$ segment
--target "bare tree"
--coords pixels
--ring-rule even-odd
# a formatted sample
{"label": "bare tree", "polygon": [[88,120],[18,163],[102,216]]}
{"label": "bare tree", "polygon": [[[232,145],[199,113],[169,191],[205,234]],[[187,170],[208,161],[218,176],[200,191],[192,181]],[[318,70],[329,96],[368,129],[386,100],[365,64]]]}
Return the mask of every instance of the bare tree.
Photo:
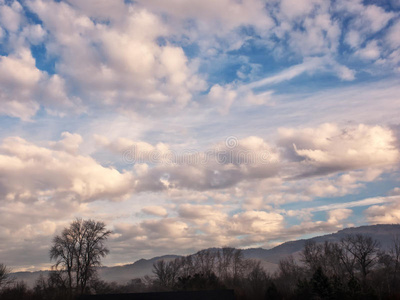
{"label": "bare tree", "polygon": [[240,277],[241,278],[242,277],[246,267],[252,268],[251,267],[249,264],[247,264],[242,251],[241,249],[235,249],[232,260],[232,275],[234,282],[238,281]]}
{"label": "bare tree", "polygon": [[304,268],[298,265],[292,255],[290,255],[285,258],[279,261],[278,269],[277,274],[277,283],[280,287],[286,293],[290,293],[294,291],[296,285],[302,277],[303,279],[305,274]]}
{"label": "bare tree", "polygon": [[107,230],[103,222],[97,222],[93,220],[87,220],[77,219],[71,223],[69,227],[64,229],[61,235],[54,237],[52,246],[50,252],[50,259],[55,261],[54,269],[58,270],[61,266],[61,270],[67,273],[67,283],[70,293],[74,290],[78,293],[83,294],[90,279],[96,275],[96,267],[101,266],[101,259],[107,255],[109,251],[104,244],[111,232]]}
{"label": "bare tree", "polygon": [[323,266],[324,266],[323,270],[327,276],[335,276],[338,280],[339,278],[343,279],[344,278],[346,273],[346,269],[341,260],[342,250],[340,246],[340,245],[341,244],[328,242],[326,241],[324,244],[324,253]]}
{"label": "bare tree", "polygon": [[202,250],[193,255],[192,256],[192,260],[193,260],[197,270],[201,273],[205,275],[209,275],[214,272],[215,265],[217,256],[215,251],[211,251],[210,249],[205,249],[207,250]]}
{"label": "bare tree", "polygon": [[389,255],[390,255],[393,261],[393,267],[394,279],[395,283],[397,280],[397,276],[400,270],[400,237],[399,235],[395,235],[397,236],[394,236],[392,242],[392,246],[389,251]]}
{"label": "bare tree", "polygon": [[178,258],[171,261],[166,262],[166,261],[162,259],[157,261],[153,264],[153,273],[155,274],[158,281],[161,286],[165,288],[173,288],[176,283],[178,278],[180,274],[180,270],[182,265],[182,261]]}
{"label": "bare tree", "polygon": [[223,247],[217,254],[217,268],[219,277],[223,280],[226,280],[232,278],[237,275],[240,269],[240,265],[243,259],[243,255],[241,250],[229,247]]}
{"label": "bare tree", "polygon": [[10,274],[11,273],[11,269],[8,268],[5,264],[1,263],[0,264],[0,289],[5,286],[13,282],[13,279]]}
{"label": "bare tree", "polygon": [[384,278],[386,287],[389,292],[394,288],[394,290],[398,290],[399,285],[398,280],[398,274],[400,270],[400,237],[397,235],[393,237],[391,248],[389,247],[388,251],[380,251],[378,255],[379,257],[379,261],[381,268],[383,271],[381,275],[381,279]]}
{"label": "bare tree", "polygon": [[[351,257],[343,257],[343,252],[341,246],[339,244],[326,241],[322,244],[318,244],[313,241],[307,241],[303,250],[301,254],[301,260],[304,264],[308,271],[309,275],[314,274],[320,267],[324,274],[331,276],[335,276],[342,279],[346,272],[346,266],[349,267],[349,271],[352,272],[355,264],[355,260],[353,256]],[[343,258],[343,261],[340,259]]]}
{"label": "bare tree", "polygon": [[359,234],[354,235],[348,235],[341,240],[342,250],[343,251],[342,256],[343,257],[342,261],[347,263],[347,269],[352,273],[355,271],[350,271],[350,267],[355,268],[359,270],[361,274],[363,282],[365,283],[367,275],[369,274],[371,270],[378,261],[379,243],[375,240],[368,236],[366,236]]}
{"label": "bare tree", "polygon": [[217,257],[218,261],[218,263],[217,268],[219,277],[223,280],[227,279],[229,275],[229,268],[234,252],[235,248],[225,247],[218,251]]}
{"label": "bare tree", "polygon": [[266,286],[266,282],[268,278],[267,274],[262,266],[260,261],[254,261],[248,260],[247,265],[249,269],[249,273],[247,274],[247,278],[250,284],[254,290],[260,290],[264,287]]}
{"label": "bare tree", "polygon": [[311,241],[306,241],[303,251],[301,253],[301,260],[308,268],[312,275],[318,268],[319,268],[323,266],[323,261],[324,257],[323,252],[324,248],[322,244],[318,244],[314,241],[310,240]]}

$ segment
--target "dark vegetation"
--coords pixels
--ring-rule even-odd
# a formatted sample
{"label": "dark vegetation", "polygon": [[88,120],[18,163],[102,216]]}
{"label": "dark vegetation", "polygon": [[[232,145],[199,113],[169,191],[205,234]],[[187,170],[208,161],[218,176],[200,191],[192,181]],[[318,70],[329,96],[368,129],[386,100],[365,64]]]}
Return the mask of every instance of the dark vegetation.
{"label": "dark vegetation", "polygon": [[38,279],[33,289],[29,289],[23,282],[13,281],[6,266],[0,263],[0,299],[73,299],[82,295],[185,291],[200,291],[234,289],[235,299],[400,299],[400,238],[394,237],[390,247],[383,249],[378,242],[366,235],[358,234],[348,234],[338,242],[317,243],[313,241],[307,241],[299,257],[288,256],[280,261],[278,271],[272,274],[263,269],[259,260],[245,259],[241,250],[227,247],[220,249],[211,249],[199,251],[195,254],[167,261],[159,260],[153,266],[154,275],[133,279],[126,284],[118,284],[114,282],[104,282],[97,276],[97,269],[101,264],[101,259],[109,252],[104,243],[111,232],[106,230],[104,223],[90,220],[76,220],[58,236],[54,238],[50,253],[51,260],[55,262],[52,272],[46,277],[42,276]]}

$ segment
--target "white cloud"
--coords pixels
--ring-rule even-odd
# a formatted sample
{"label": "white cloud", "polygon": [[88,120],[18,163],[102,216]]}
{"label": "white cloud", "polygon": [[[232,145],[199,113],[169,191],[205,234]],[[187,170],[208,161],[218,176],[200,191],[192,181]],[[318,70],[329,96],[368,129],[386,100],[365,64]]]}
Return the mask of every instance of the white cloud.
{"label": "white cloud", "polygon": [[178,211],[180,217],[196,222],[205,223],[212,221],[223,221],[227,218],[226,214],[219,210],[223,207],[220,205],[203,205],[181,204]]}
{"label": "white cloud", "polygon": [[3,4],[5,3],[0,3],[0,24],[6,29],[11,32],[16,32],[19,28],[21,24],[23,17],[21,13],[23,9],[21,5],[18,1],[13,1],[8,5]]}
{"label": "white cloud", "polygon": [[355,77],[355,72],[345,66],[339,64],[334,61],[328,56],[322,57],[306,58],[304,62],[302,63],[288,68],[275,75],[256,81],[241,87],[241,89],[249,89],[258,88],[271,85],[290,80],[305,73],[312,75],[313,74],[318,72],[327,71],[333,71],[337,76],[343,80],[353,80]]}
{"label": "white cloud", "polygon": [[352,17],[351,23],[352,27],[357,29],[363,34],[369,34],[374,33],[384,28],[388,23],[396,14],[392,12],[387,12],[382,8],[376,5],[364,5],[359,1],[342,1],[337,1],[336,6],[337,11],[343,13]]}
{"label": "white cloud", "polygon": [[397,201],[391,204],[387,205],[375,205],[370,207],[364,211],[364,212],[369,223],[374,224],[395,224],[400,223],[400,205],[398,201],[398,197],[397,196]]}
{"label": "white cloud", "polygon": [[280,4],[281,12],[285,15],[290,19],[294,19],[301,16],[302,17],[309,14],[313,11],[314,7],[315,6],[323,4],[323,1],[317,0],[298,1],[292,0],[283,0]]}
{"label": "white cloud", "polygon": [[400,38],[398,33],[400,30],[400,21],[397,21],[391,26],[386,35],[386,38],[391,47],[396,48],[400,47]]}
{"label": "white cloud", "polygon": [[333,70],[337,73],[337,76],[341,79],[345,81],[351,81],[355,79],[355,71],[343,65],[338,64],[334,64],[333,66]]}
{"label": "white cloud", "polygon": [[192,19],[202,24],[197,25],[205,29],[218,28],[212,33],[218,35],[218,31],[226,32],[240,26],[251,25],[258,27],[256,28],[264,29],[268,28],[272,25],[272,21],[268,15],[263,1],[255,0],[250,0],[241,2],[230,0],[223,0],[219,1],[205,0],[206,1],[195,0],[188,3],[183,1],[175,0],[167,2],[158,0],[150,0],[143,1],[139,1],[143,6],[159,12],[163,12],[183,20]]}
{"label": "white cloud", "polygon": [[142,177],[138,177],[136,182],[138,190],[160,190],[178,188],[178,189],[205,190],[227,188],[241,181],[259,178],[266,178],[276,176],[279,166],[279,154],[276,149],[272,148],[262,139],[258,137],[249,137],[237,141],[238,144],[231,147],[222,143],[209,150],[204,152],[172,153],[171,159],[162,164],[158,165],[151,169]]}
{"label": "white cloud", "polygon": [[280,129],[280,145],[284,145],[288,149],[293,148],[290,155],[299,159],[303,162],[304,167],[313,167],[305,172],[309,174],[326,173],[344,170],[372,167],[392,167],[399,159],[400,155],[399,150],[394,145],[396,138],[391,130],[380,126],[369,126],[361,124],[354,128],[350,128],[343,130],[334,124],[324,124],[317,128],[295,129]]}
{"label": "white cloud", "polygon": [[170,158],[172,161],[173,155],[167,144],[161,142],[155,145],[152,145],[146,142],[142,141],[135,141],[131,139],[121,137],[111,141],[105,137],[100,135],[93,135],[97,143],[115,153],[121,155],[125,163],[131,164],[135,163],[136,164],[149,163],[147,162],[158,164],[165,162],[168,162]]}
{"label": "white cloud", "polygon": [[362,41],[360,34],[357,30],[349,30],[346,34],[345,38],[345,42],[350,45],[350,46],[354,48],[358,48],[361,45]]}
{"label": "white cloud", "polygon": [[[231,138],[224,142],[215,144],[210,150],[183,152],[169,148],[162,144],[153,145],[146,142],[120,138],[110,142],[109,139],[97,137],[101,144],[122,157],[132,148],[130,159],[124,162],[128,164],[135,163],[135,190],[140,191],[165,191],[171,198],[194,201],[197,197],[198,201],[218,197],[210,191],[220,190],[228,195],[237,195],[248,198],[242,207],[253,208],[265,208],[268,203],[285,203],[297,201],[311,200],[316,197],[333,197],[356,193],[368,183],[377,180],[382,174],[395,168],[399,158],[399,150],[395,147],[396,138],[392,130],[384,127],[363,125],[347,127],[342,127],[335,124],[325,124],[318,127],[301,129],[283,128],[279,131],[278,148],[268,144],[263,138],[252,136],[241,139]],[[287,182],[288,177],[296,180]],[[201,195],[196,191],[202,191]]]}
{"label": "white cloud", "polygon": [[329,211],[328,214],[328,218],[327,222],[329,223],[336,224],[342,223],[340,222],[346,219],[349,218],[352,213],[352,210],[350,209],[334,209],[336,210]]}
{"label": "white cloud", "polygon": [[181,47],[168,44],[161,46],[156,39],[170,34],[167,27],[160,18],[148,11],[131,5],[125,5],[123,14],[117,9],[119,18],[114,19],[108,24],[97,24],[81,11],[76,9],[83,8],[87,13],[89,9],[86,5],[80,5],[75,9],[64,2],[58,3],[50,1],[35,0],[28,2],[29,7],[42,19],[44,27],[48,32],[52,42],[48,49],[51,55],[58,57],[57,70],[58,74],[67,79],[69,84],[77,88],[89,104],[98,104],[111,105],[122,110],[151,109],[154,105],[173,104],[179,107],[185,106],[192,98],[193,94],[205,88],[205,82],[194,73]]}
{"label": "white cloud", "polygon": [[81,201],[93,201],[97,199],[122,199],[132,191],[132,174],[128,172],[122,173],[111,167],[107,168],[100,165],[93,158],[77,154],[78,147],[82,140],[80,136],[64,133],[62,141],[51,143],[55,150],[36,145],[18,137],[11,137],[4,139],[0,147],[0,162],[1,168],[0,191],[3,199],[26,199],[26,201],[35,201],[41,197],[53,199],[57,202],[60,197],[72,196]]}
{"label": "white cloud", "polygon": [[[215,3],[211,1],[195,1],[189,5],[179,1],[166,2],[160,1],[140,1],[129,4],[119,0],[112,6],[106,1],[88,1],[84,3],[80,1],[56,2],[48,0],[30,0],[25,3],[42,20],[42,25],[25,25],[18,34],[20,38],[33,44],[45,42],[46,55],[56,60],[56,75],[50,76],[41,71],[47,78],[40,95],[32,95],[33,91],[29,91],[30,102],[25,105],[9,96],[5,102],[10,115],[20,117],[27,120],[34,115],[40,105],[44,105],[49,113],[64,116],[66,112],[61,113],[56,108],[62,107],[80,113],[94,106],[117,108],[121,113],[130,114],[154,112],[165,109],[172,113],[177,109],[193,104],[196,108],[201,102],[191,100],[202,98],[201,92],[207,89],[206,77],[198,72],[202,64],[212,64],[222,57],[228,60],[227,51],[239,48],[256,37],[246,36],[241,30],[253,30],[258,34],[257,41],[278,56],[283,53],[295,53],[295,61],[304,61],[275,75],[251,83],[243,89],[235,82],[225,84],[213,82],[208,97],[224,115],[234,101],[245,99],[249,105],[261,105],[269,102],[273,92],[256,93],[248,89],[272,85],[292,79],[305,73],[312,75],[318,72],[332,72],[343,80],[354,80],[356,71],[335,61],[342,33],[339,19],[333,17],[332,12],[344,12],[352,17],[352,29],[345,37],[360,57],[371,60],[379,59],[380,48],[372,42],[362,49],[358,49],[367,34],[378,31],[385,27],[395,15],[375,5],[364,5],[357,1],[349,3],[344,2],[332,3],[316,0],[303,2],[283,1],[279,3],[267,3],[257,0],[241,2],[226,0]],[[196,58],[188,58],[183,49],[188,46],[197,45],[200,50]],[[17,1],[4,9],[22,10]],[[211,49],[216,53],[213,60],[206,53]],[[246,55],[239,59],[245,63]],[[353,18],[358,13],[360,20]]]}
{"label": "white cloud", "polygon": [[105,0],[88,0],[84,1],[74,0],[68,0],[67,2],[76,7],[83,12],[88,15],[94,18],[102,20],[111,20],[115,21],[122,17],[126,11],[126,8],[123,0],[115,0],[112,2]]}
{"label": "white cloud", "polygon": [[275,233],[282,229],[283,229],[283,225],[284,217],[281,215],[273,212],[257,211],[245,211],[247,212],[240,213],[233,216],[231,220],[231,227],[230,231],[236,233],[237,235],[248,234],[262,234]]}
{"label": "white cloud", "polygon": [[237,93],[230,85],[226,86],[221,86],[218,84],[212,86],[208,94],[208,100],[214,104],[215,106],[220,107],[219,110],[221,114],[227,114],[232,104],[237,98],[238,94]]}
{"label": "white cloud", "polygon": [[365,16],[365,20],[368,22],[372,32],[376,32],[380,30],[385,27],[388,23],[395,15],[393,12],[387,12],[382,8],[378,6],[374,5],[366,5],[368,6],[364,6],[362,14]]}
{"label": "white cloud", "polygon": [[255,82],[253,82],[247,85],[246,88],[255,88],[262,87],[267,85],[279,83],[285,81],[290,80],[304,73],[304,72],[308,72],[312,73],[321,68],[324,63],[324,60],[320,58],[313,58],[309,59],[302,63],[291,67],[285,70],[284,70],[277,74],[270,77],[265,78]]}
{"label": "white cloud", "polygon": [[365,47],[357,51],[356,54],[357,55],[364,59],[376,60],[377,59],[380,57],[380,53],[381,53],[380,49],[377,43],[378,42],[374,40],[374,41],[369,42]]}
{"label": "white cloud", "polygon": [[36,67],[36,63],[29,49],[25,47],[21,47],[14,53],[7,56],[0,56],[0,101],[2,104],[0,108],[0,114],[16,117],[26,121],[31,119],[37,112],[41,103],[46,104],[46,108],[50,111],[53,110],[56,112],[63,108],[65,112],[78,110],[80,99],[76,97],[70,98],[67,95],[65,84],[63,79],[58,74],[50,76],[45,72],[40,70]]}
{"label": "white cloud", "polygon": [[160,206],[147,206],[143,208],[142,207],[142,212],[149,215],[159,216],[164,217],[168,215],[167,211],[164,207]]}
{"label": "white cloud", "polygon": [[72,134],[68,132],[64,132],[60,135],[64,138],[63,139],[57,142],[51,142],[50,145],[56,150],[64,151],[70,154],[75,155],[78,153],[79,147],[80,145],[83,141],[82,137],[78,134]]}
{"label": "white cloud", "polygon": [[22,49],[18,54],[10,56],[0,56],[0,85],[1,89],[0,94],[0,100],[2,104],[0,109],[0,113],[17,117],[27,120],[35,114],[39,107],[39,104],[33,99],[33,95],[35,92],[39,82],[45,75],[35,67],[35,62],[30,53],[27,49]]}
{"label": "white cloud", "polygon": [[41,43],[45,40],[46,34],[47,34],[40,24],[36,24],[34,25],[28,25],[24,27],[21,33],[21,37],[22,36],[32,44],[37,45]]}
{"label": "white cloud", "polygon": [[[355,52],[355,55],[367,60],[375,60],[382,56],[388,55],[384,50],[380,48],[380,42],[381,36],[373,36],[378,32],[384,29],[396,15],[396,13],[388,11],[377,5],[365,5],[360,1],[337,1],[334,8],[345,17],[349,18],[348,26],[349,30],[345,32],[345,43],[352,47]],[[388,62],[387,66],[392,67]],[[390,38],[386,39],[396,41]],[[383,61],[381,61],[382,66]]]}

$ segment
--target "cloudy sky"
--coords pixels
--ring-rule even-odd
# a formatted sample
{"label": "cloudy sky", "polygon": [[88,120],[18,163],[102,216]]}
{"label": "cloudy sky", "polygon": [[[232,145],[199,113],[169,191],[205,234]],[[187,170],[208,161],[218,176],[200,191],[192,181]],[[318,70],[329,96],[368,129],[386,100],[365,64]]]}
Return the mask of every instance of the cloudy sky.
{"label": "cloudy sky", "polygon": [[166,0],[66,0],[0,0],[0,261],[17,270],[36,270],[49,267],[48,251],[53,237],[78,216],[103,221],[113,233],[108,243],[111,253],[103,263],[113,265],[164,254],[187,254],[210,246],[259,247],[269,248],[285,241],[333,232],[348,226],[400,222],[400,2],[396,0],[336,0],[331,2],[323,0]]}

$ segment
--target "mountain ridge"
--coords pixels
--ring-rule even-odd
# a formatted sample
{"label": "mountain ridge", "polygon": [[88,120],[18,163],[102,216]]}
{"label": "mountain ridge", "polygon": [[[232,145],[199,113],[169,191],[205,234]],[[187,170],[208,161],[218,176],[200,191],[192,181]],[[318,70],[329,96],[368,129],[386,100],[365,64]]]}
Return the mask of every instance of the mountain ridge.
{"label": "mountain ridge", "polygon": [[[327,234],[306,239],[288,241],[270,249],[258,248],[252,248],[242,249],[245,258],[259,260],[264,268],[271,273],[276,271],[280,260],[292,254],[297,259],[305,243],[310,240],[320,243],[327,241],[334,242],[340,241],[340,239],[348,234],[361,234],[368,235],[380,242],[382,248],[387,248],[395,235],[400,236],[400,224],[378,224],[376,225],[368,225],[357,227],[351,227],[342,229],[334,233]],[[99,268],[99,275],[101,279],[108,281],[114,281],[120,283],[125,283],[132,279],[152,275],[152,267],[155,262],[161,259],[169,261],[182,256],[180,255],[169,254],[167,255],[159,256],[148,259],[140,259],[130,264],[119,266],[113,266],[109,267],[105,266]],[[33,286],[37,278],[41,275],[47,275],[49,271],[43,270],[32,272],[19,272],[11,273],[19,280],[24,280],[29,286]],[[210,250],[214,249],[217,250],[221,248],[211,247]]]}

